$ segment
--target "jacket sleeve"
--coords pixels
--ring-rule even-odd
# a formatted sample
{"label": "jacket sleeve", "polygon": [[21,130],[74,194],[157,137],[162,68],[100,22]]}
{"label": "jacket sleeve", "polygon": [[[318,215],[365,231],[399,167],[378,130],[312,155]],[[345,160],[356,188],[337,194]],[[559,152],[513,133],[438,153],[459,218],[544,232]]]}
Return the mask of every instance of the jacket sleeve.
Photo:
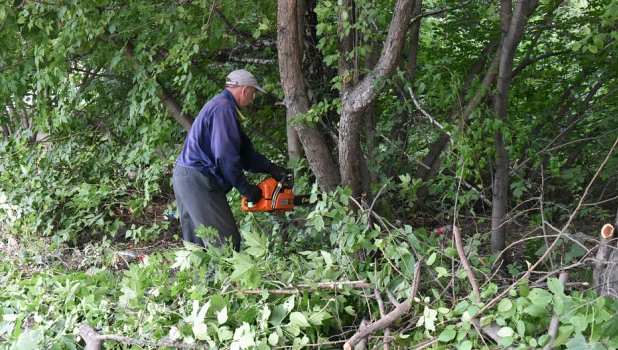
{"label": "jacket sleeve", "polygon": [[270,160],[260,153],[254,149],[253,143],[245,133],[241,129],[240,132],[242,140],[241,153],[242,164],[244,169],[250,172],[257,173],[268,173],[273,164]]}
{"label": "jacket sleeve", "polygon": [[223,177],[228,182],[242,194],[247,196],[250,186],[243,172],[243,164],[241,155],[242,143],[242,132],[239,128],[236,119],[236,113],[232,105],[220,105],[212,115],[212,122],[210,131],[212,152],[215,164]]}

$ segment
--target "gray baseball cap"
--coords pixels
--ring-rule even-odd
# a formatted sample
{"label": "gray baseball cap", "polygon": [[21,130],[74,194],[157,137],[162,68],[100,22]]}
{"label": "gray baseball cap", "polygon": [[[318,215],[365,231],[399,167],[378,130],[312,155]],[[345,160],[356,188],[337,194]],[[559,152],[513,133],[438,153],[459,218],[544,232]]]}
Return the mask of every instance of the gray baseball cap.
{"label": "gray baseball cap", "polygon": [[244,69],[242,69],[233,71],[227,76],[226,81],[226,85],[237,86],[251,86],[264,93],[266,93],[258,84],[256,79],[254,75]]}

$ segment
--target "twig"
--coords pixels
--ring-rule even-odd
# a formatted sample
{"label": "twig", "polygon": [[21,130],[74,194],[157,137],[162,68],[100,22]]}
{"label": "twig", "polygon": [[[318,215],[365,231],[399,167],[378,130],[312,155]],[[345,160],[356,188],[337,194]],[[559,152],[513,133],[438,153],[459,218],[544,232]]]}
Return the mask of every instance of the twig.
{"label": "twig", "polygon": [[[383,301],[381,295],[378,288],[375,288],[375,292],[374,292],[381,318],[386,316],[386,314]],[[387,326],[384,330],[384,334],[385,338],[384,343],[384,350],[389,350],[389,346],[391,335],[390,328]]]}
{"label": "twig", "polygon": [[409,296],[406,300],[385,316],[378,320],[357,331],[349,340],[345,342],[343,349],[346,350],[350,350],[361,340],[370,334],[387,327],[404,314],[408,312],[411,306],[411,304],[418,290],[420,282],[420,266],[423,260],[419,260],[416,264],[414,270],[414,279],[411,292]]}
{"label": "twig", "polygon": [[387,295],[389,299],[389,300],[395,307],[399,306],[400,303],[398,301],[391,291],[387,289]]}
{"label": "twig", "polygon": [[436,343],[439,342],[439,338],[435,338],[431,340],[430,340],[416,348],[416,350],[419,350],[424,349],[430,346],[431,346]]}
{"label": "twig", "polygon": [[[554,311],[550,323],[548,330],[548,334],[551,338],[544,348],[544,350],[548,350],[552,349],[552,347],[557,335],[559,323],[559,318],[558,314]],[[565,271],[559,275],[559,282],[565,286],[568,275]]]}
{"label": "twig", "polygon": [[423,115],[428,119],[429,119],[431,123],[435,125],[439,128],[449,136],[451,136],[449,132],[445,130],[445,128],[436,120],[420,106],[419,102],[417,101],[415,96],[411,88],[409,87],[408,86],[408,90],[412,99],[414,103],[417,108],[421,113]]}
{"label": "twig", "polygon": [[[594,265],[595,259],[589,258],[591,259],[584,259],[573,264],[565,266],[555,271],[549,272],[542,277],[539,278],[529,285],[533,287],[539,287],[543,285],[543,281],[554,275],[559,274],[566,273],[566,271],[571,270],[576,268],[580,268],[587,267],[591,265]],[[587,282],[581,282],[580,285],[587,285]]]}
{"label": "twig", "polygon": [[329,282],[319,283],[314,286],[307,284],[301,284],[289,286],[290,289],[285,289],[263,290],[259,289],[255,290],[243,290],[236,288],[233,284],[232,286],[236,291],[245,294],[263,294],[265,291],[270,294],[276,294],[295,295],[300,294],[300,289],[309,289],[310,292],[316,289],[337,289],[346,286],[354,288],[372,288],[371,284],[363,281],[343,281],[341,282]]}

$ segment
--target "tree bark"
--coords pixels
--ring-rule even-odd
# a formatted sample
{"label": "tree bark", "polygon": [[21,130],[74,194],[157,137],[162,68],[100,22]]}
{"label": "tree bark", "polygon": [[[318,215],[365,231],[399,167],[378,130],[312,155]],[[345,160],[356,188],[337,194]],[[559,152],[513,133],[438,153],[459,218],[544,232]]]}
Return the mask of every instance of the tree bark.
{"label": "tree bark", "polygon": [[353,197],[359,197],[362,193],[360,162],[361,153],[360,142],[361,123],[363,116],[363,112],[369,104],[375,101],[380,91],[375,88],[376,81],[381,78],[387,78],[391,77],[397,65],[403,47],[405,34],[408,28],[412,15],[413,0],[398,0],[396,4],[385,45],[375,69],[366,76],[356,85],[350,88],[344,88],[341,101],[342,105],[342,113],[340,121],[339,154],[339,161],[343,186],[351,188]]}
{"label": "tree bark", "polygon": [[[292,118],[309,110],[309,101],[301,69],[301,59],[298,44],[297,8],[295,2],[286,0],[279,0],[277,21],[278,31],[278,45],[279,65],[281,81],[285,97],[284,102],[286,109],[286,120]],[[295,123],[294,127],[303,146],[309,163],[319,185],[323,190],[332,191],[340,184],[340,177],[333,157],[330,152],[319,124],[310,127],[306,122]]]}

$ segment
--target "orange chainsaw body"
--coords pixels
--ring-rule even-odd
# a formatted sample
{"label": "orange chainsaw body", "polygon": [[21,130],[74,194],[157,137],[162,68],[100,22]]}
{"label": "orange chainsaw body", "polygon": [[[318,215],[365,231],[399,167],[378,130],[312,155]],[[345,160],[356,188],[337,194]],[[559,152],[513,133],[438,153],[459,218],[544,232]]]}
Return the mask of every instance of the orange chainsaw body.
{"label": "orange chainsaw body", "polygon": [[258,202],[251,205],[247,201],[247,197],[243,197],[241,203],[241,207],[243,211],[258,212],[284,212],[294,210],[294,195],[291,188],[287,184],[279,182],[273,178],[267,178],[256,185],[262,190],[262,197]]}

